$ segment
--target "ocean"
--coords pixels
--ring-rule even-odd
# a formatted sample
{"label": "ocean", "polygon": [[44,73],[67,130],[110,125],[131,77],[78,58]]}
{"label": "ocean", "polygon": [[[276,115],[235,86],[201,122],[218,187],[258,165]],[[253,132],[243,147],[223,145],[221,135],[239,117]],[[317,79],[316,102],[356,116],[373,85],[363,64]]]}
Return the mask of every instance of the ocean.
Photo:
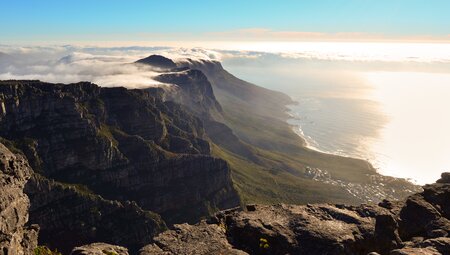
{"label": "ocean", "polygon": [[292,97],[299,104],[290,106],[292,118],[289,122],[295,127],[295,131],[305,138],[309,146],[320,151],[341,155],[366,159],[382,174],[409,179],[419,184],[431,183],[438,179],[441,172],[450,171],[450,62],[429,60],[425,61],[395,60],[397,61],[332,59],[298,58],[272,53],[252,54],[251,58],[233,58],[223,60],[225,68],[240,78],[268,88],[284,92]]}

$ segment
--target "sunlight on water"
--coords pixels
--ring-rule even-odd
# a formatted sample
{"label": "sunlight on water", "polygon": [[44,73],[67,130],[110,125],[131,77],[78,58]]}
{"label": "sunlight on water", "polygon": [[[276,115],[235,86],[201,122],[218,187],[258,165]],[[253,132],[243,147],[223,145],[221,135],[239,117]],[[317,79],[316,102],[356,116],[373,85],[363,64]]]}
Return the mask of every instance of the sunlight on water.
{"label": "sunlight on water", "polygon": [[310,146],[325,152],[365,159],[369,161],[383,174],[412,179],[421,184],[435,182],[443,171],[450,171],[450,44],[345,44],[326,43],[322,44],[304,43],[295,51],[278,54],[264,54],[225,60],[224,64],[233,73],[244,79],[271,89],[283,91],[299,103],[290,107],[294,118],[289,122],[298,127],[298,131],[306,139]]}
{"label": "sunlight on water", "polygon": [[402,73],[381,72],[366,74],[367,80],[373,87],[373,99],[380,103],[382,110],[390,119],[380,133],[380,137],[369,147],[382,158],[378,161],[381,163],[380,170],[385,174],[402,177],[407,176],[416,180],[420,183],[429,183],[437,180],[441,172],[450,170],[450,74],[420,73]]}

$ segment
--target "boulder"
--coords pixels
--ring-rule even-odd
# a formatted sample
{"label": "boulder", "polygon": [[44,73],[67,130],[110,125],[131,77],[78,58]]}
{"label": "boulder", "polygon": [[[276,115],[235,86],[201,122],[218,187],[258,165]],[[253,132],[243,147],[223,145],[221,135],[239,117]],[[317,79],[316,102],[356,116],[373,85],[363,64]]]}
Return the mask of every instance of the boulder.
{"label": "boulder", "polygon": [[155,238],[155,243],[144,247],[140,251],[139,255],[186,255],[190,254],[205,255],[213,254],[214,255],[224,254],[237,255],[244,255],[248,253],[233,248],[227,241],[225,225],[208,224],[203,221],[196,225],[180,224],[175,226],[173,230],[166,231]]}
{"label": "boulder", "polygon": [[71,253],[71,255],[129,255],[128,250],[128,249],[123,247],[104,243],[93,243],[91,244],[82,246],[74,248]]}
{"label": "boulder", "polygon": [[440,183],[450,183],[450,172],[445,172],[441,174],[441,178],[435,182]]}

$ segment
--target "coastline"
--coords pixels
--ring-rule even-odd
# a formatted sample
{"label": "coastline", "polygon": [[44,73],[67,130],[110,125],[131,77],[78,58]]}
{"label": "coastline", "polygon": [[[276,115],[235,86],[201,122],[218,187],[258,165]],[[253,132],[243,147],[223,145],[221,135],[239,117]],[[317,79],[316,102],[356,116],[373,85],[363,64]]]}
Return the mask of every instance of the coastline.
{"label": "coastline", "polygon": [[[344,152],[343,150],[334,152],[321,149],[311,143],[311,140],[318,145],[318,143],[312,137],[305,134],[300,124],[295,124],[290,122],[290,120],[300,120],[298,114],[293,113],[293,111],[290,107],[287,113],[289,117],[286,122],[291,128],[294,133],[301,138],[304,143],[303,146],[308,149],[317,152],[329,155],[364,161],[374,170],[375,174],[386,177],[405,180],[405,181],[409,182],[414,185],[424,185],[413,178],[402,177],[388,174],[384,174],[381,168],[382,163],[376,160],[372,160],[367,158],[360,157],[357,155],[352,155]],[[295,100],[296,104],[299,103]]]}
{"label": "coastline", "polygon": [[[305,134],[300,124],[298,124],[290,123],[290,120],[300,120],[300,118],[293,113],[293,109],[289,108],[288,107],[287,113],[289,117],[290,118],[286,119],[286,123],[291,127],[292,131],[302,139],[304,143],[304,147],[318,152],[332,155],[337,156],[364,160],[368,161],[367,159],[363,159],[356,156],[353,156],[343,152],[342,153],[338,152],[327,151],[319,148],[318,147],[313,145],[311,141],[314,141],[315,144],[319,145],[312,137]],[[300,102],[294,100],[295,104],[288,104],[291,105],[298,105],[299,103]]]}

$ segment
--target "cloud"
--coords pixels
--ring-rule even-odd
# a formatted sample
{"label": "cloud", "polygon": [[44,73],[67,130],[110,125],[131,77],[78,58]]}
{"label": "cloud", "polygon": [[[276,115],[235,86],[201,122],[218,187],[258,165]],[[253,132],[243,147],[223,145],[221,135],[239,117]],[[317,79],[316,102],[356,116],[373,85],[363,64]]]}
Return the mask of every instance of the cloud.
{"label": "cloud", "polygon": [[[130,64],[141,58],[154,54],[160,54],[176,61],[187,58],[214,60],[222,61],[226,65],[243,68],[257,64],[266,65],[271,64],[268,68],[281,67],[290,62],[301,63],[302,68],[308,68],[308,63],[313,65],[319,61],[323,64],[330,62],[337,63],[343,68],[351,66],[352,68],[381,69],[391,63],[388,67],[392,68],[394,62],[399,68],[407,64],[417,69],[430,69],[442,71],[450,66],[450,44],[351,43],[295,42],[248,42],[244,43],[225,44],[209,48],[188,48],[144,46],[108,47],[66,45],[46,46],[16,46],[0,45],[0,79],[37,79],[49,82],[71,83],[82,81],[90,81],[102,86],[123,86],[131,88],[138,88],[164,85],[152,79],[158,73],[150,67]],[[244,32],[252,34],[266,33],[266,30],[257,29]]]}
{"label": "cloud", "polygon": [[82,81],[90,81],[102,86],[114,87],[121,86],[132,88],[138,88],[167,85],[152,79],[159,73],[148,66],[131,64],[137,60],[153,54],[160,54],[175,60],[190,58],[197,59],[218,60],[222,59],[222,54],[217,51],[199,48],[143,47],[139,46],[119,47],[100,47],[67,45],[61,46],[14,46],[0,45],[0,80],[11,79],[36,79],[48,82],[71,83]]}
{"label": "cloud", "polygon": [[163,84],[153,79],[158,73],[149,66],[136,65],[131,64],[140,58],[163,51],[174,56],[175,54],[166,48],[133,47],[119,48],[102,48],[65,46],[45,47],[7,47],[3,46],[2,50],[8,53],[3,54],[8,57],[8,59],[0,57],[0,79],[36,79],[48,82],[63,83],[72,83],[82,81],[90,81],[102,86],[113,87],[118,86],[122,86],[130,88],[139,88],[157,86],[162,86]]}

